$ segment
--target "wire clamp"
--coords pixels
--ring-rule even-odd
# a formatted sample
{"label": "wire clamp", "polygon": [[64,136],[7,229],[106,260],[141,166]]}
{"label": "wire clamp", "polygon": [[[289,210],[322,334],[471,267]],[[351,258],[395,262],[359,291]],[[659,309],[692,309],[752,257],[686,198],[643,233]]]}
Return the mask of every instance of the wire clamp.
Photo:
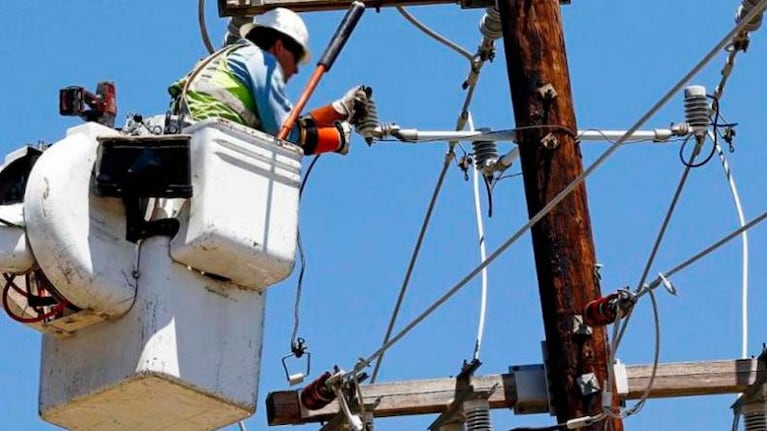
{"label": "wire clamp", "polygon": [[674,296],[678,296],[677,291],[677,290],[673,284],[663,273],[659,273],[658,276],[661,281],[661,282],[668,293]]}

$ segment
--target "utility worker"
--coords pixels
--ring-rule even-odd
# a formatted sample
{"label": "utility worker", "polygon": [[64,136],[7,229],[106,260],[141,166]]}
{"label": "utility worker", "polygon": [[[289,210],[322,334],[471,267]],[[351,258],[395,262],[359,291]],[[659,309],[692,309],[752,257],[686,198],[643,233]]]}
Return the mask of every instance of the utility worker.
{"label": "utility worker", "polygon": [[[243,25],[240,29],[241,39],[213,54],[198,64],[193,71],[170,87],[169,92],[174,99],[173,108],[176,114],[189,115],[195,121],[211,118],[224,118],[276,136],[293,106],[285,94],[284,86],[292,76],[298,72],[298,64],[307,64],[310,58],[308,31],[302,19],[293,10],[277,8],[255,17],[254,22]],[[286,139],[301,146],[307,155],[327,152],[348,153],[352,126],[362,121],[367,114],[367,94],[363,86],[357,86],[348,91],[343,97],[328,105],[315,110],[298,121]]]}

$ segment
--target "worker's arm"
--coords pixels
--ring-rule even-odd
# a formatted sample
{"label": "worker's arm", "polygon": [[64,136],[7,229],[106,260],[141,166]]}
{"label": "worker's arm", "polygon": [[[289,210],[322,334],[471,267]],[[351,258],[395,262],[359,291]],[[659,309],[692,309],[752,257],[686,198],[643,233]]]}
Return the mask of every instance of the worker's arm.
{"label": "worker's arm", "polygon": [[309,115],[319,125],[330,125],[337,121],[346,121],[355,124],[367,115],[368,98],[371,91],[369,87],[360,85],[352,88],[348,91],[339,99],[329,104],[311,111]]}
{"label": "worker's arm", "polygon": [[[265,132],[276,136],[293,107],[285,92],[284,81],[282,71],[274,56],[256,49],[242,49],[234,52],[229,59],[228,64],[234,74],[246,84],[261,121],[261,129]],[[306,155],[328,152],[337,152],[345,154],[348,150],[348,134],[344,133],[344,127],[332,121],[328,123],[320,123],[315,121],[310,117],[305,117],[294,126],[287,138],[288,141],[295,143],[303,148]]]}

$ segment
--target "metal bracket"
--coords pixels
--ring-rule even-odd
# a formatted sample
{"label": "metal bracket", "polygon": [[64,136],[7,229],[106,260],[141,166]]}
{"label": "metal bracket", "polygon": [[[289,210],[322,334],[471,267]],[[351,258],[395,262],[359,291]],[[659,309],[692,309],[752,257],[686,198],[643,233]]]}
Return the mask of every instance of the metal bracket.
{"label": "metal bracket", "polygon": [[548,83],[538,87],[537,92],[541,100],[545,102],[550,102],[557,98],[558,94],[556,90],[552,84]]}
{"label": "metal bracket", "polygon": [[592,373],[587,373],[580,376],[576,379],[576,383],[577,383],[580,391],[583,396],[587,396],[592,395],[601,391],[601,387],[597,378],[596,374]]}
{"label": "metal bracket", "polygon": [[543,364],[535,364],[531,365],[521,365],[513,366],[509,368],[514,377],[515,389],[517,397],[513,407],[514,413],[519,415],[526,414],[530,414],[545,413],[549,411],[549,392],[546,382],[545,369]]}
{"label": "metal bracket", "polygon": [[541,142],[542,146],[548,150],[555,150],[557,149],[559,145],[559,141],[557,137],[552,133],[550,132],[541,139]]}
{"label": "metal bracket", "polygon": [[427,428],[432,431],[442,431],[446,426],[463,422],[462,414],[463,402],[474,399],[488,399],[492,395],[496,388],[495,386],[487,391],[475,391],[473,386],[470,381],[473,374],[481,364],[480,360],[474,359],[470,362],[464,362],[461,371],[456,377],[456,396],[448,406],[433,423]]}
{"label": "metal bracket", "polygon": [[584,319],[582,315],[576,313],[573,317],[573,327],[572,331],[576,336],[585,337],[589,337],[594,333],[591,327],[584,323]]}
{"label": "metal bracket", "polygon": [[[767,372],[767,349],[763,345],[763,350],[757,359],[758,361],[757,370],[760,372],[755,382],[748,387],[731,407],[737,413],[741,414],[749,412],[753,406],[763,406],[767,403]],[[764,407],[760,408],[764,411]]]}

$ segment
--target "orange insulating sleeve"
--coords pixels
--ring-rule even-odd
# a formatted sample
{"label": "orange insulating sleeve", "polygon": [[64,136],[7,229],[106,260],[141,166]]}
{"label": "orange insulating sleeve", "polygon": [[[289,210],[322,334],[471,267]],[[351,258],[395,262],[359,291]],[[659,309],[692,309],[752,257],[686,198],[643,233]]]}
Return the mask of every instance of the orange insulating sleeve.
{"label": "orange insulating sleeve", "polygon": [[316,154],[337,151],[343,138],[339,136],[339,132],[337,128],[333,126],[328,127],[322,127],[317,129],[318,136],[316,148],[314,152]]}
{"label": "orange insulating sleeve", "polygon": [[282,126],[277,136],[278,139],[282,140],[286,139],[291,130],[295,124],[300,114],[306,105],[310,96],[311,96],[323,75],[326,71],[326,67],[322,64],[318,64],[296,104],[290,113],[284,124]]}

